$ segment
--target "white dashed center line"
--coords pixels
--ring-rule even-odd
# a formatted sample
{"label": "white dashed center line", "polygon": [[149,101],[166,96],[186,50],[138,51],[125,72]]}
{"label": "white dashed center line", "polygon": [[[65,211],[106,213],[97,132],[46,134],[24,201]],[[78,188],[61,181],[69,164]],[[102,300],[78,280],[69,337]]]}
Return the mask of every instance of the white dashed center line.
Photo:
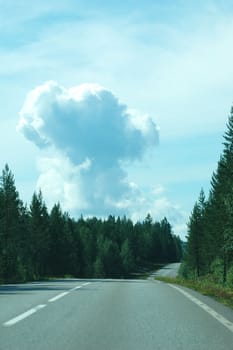
{"label": "white dashed center line", "polygon": [[[41,309],[46,307],[48,305],[46,304],[42,304],[34,307],[12,319],[2,324],[6,327],[12,326],[19,322],[35,313]],[[63,297],[71,293],[71,292],[81,288],[85,286],[90,284],[90,281],[79,286],[77,286],[65,292],[61,293],[54,297],[48,300],[49,303],[54,302]]]}
{"label": "white dashed center line", "polygon": [[48,302],[53,302],[61,298],[70,293],[70,291],[66,291],[68,292],[64,292],[48,300]]}
{"label": "white dashed center line", "polygon": [[8,327],[13,325],[30,316],[38,311],[43,308],[47,306],[43,304],[44,305],[38,305],[35,307],[29,310],[14,318],[8,321],[3,324],[4,326]]}

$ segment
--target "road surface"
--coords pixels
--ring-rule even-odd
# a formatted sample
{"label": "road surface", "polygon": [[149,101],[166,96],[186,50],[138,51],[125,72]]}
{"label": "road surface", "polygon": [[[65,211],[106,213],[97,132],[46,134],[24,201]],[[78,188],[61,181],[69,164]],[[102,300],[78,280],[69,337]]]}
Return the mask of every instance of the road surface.
{"label": "road surface", "polygon": [[162,350],[233,350],[233,311],[207,297],[202,296],[185,288],[178,287],[177,289],[170,285],[158,281],[146,280],[80,280],[72,279],[47,282],[0,286],[0,350]]}
{"label": "road surface", "polygon": [[180,263],[173,263],[166,265],[162,268],[156,271],[150,275],[150,279],[156,277],[156,276],[169,277],[176,277],[178,275],[178,271],[180,267]]}

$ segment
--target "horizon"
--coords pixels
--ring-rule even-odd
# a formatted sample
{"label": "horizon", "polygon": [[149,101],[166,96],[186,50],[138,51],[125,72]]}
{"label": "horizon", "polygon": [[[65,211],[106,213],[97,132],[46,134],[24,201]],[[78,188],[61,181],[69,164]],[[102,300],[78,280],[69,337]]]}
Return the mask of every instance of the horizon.
{"label": "horizon", "polygon": [[211,177],[217,166],[223,147],[223,136],[232,104],[233,76],[232,62],[233,6],[226,1],[175,1],[171,2],[153,1],[127,1],[123,4],[114,4],[108,1],[94,1],[88,7],[83,0],[78,3],[73,0],[58,4],[52,0],[42,3],[36,3],[31,9],[29,0],[21,1],[0,2],[2,8],[1,17],[1,104],[0,125],[2,132],[0,143],[2,154],[0,160],[1,169],[7,162],[15,177],[16,186],[23,201],[29,203],[34,191],[42,190],[43,196],[48,207],[59,201],[63,210],[78,218],[81,214],[93,216],[125,215],[135,221],[144,219],[149,212],[156,222],[166,216],[173,228],[174,233],[184,240],[187,233],[187,222],[202,187],[208,197]]}

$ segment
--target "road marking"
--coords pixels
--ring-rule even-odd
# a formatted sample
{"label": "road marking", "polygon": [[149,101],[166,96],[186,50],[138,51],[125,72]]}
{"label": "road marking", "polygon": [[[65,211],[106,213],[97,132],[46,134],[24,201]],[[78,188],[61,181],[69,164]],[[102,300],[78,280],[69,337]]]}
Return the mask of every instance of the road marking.
{"label": "road marking", "polygon": [[[43,308],[47,306],[46,304],[40,304],[42,305],[37,305],[37,306],[31,309],[12,319],[2,324],[5,326],[8,327],[13,325],[30,316],[38,311]],[[90,284],[92,282],[88,282],[78,286],[77,286],[65,292],[61,293],[54,297],[48,300],[48,302],[53,302],[63,297],[73,291],[81,288],[85,286]]]}
{"label": "road marking", "polygon": [[53,302],[61,298],[70,293],[70,291],[66,291],[68,292],[64,292],[48,300],[48,302]]}
{"label": "road marking", "polygon": [[78,289],[80,289],[85,286],[90,284],[90,282],[86,282],[88,283],[85,283],[79,286],[77,286],[71,289],[70,292],[74,291]]}
{"label": "road marking", "polygon": [[78,289],[82,288],[82,284],[81,286],[77,286],[71,289],[70,292],[74,291]]}
{"label": "road marking", "polygon": [[53,302],[63,297],[71,292],[81,288],[85,286],[90,284],[90,282],[86,282],[88,283],[85,283],[79,286],[77,286],[73,288],[68,291],[62,293],[48,300],[48,302]]}
{"label": "road marking", "polygon": [[170,284],[169,285],[169,286],[177,290],[184,295],[190,300],[201,308],[209,314],[227,328],[233,333],[233,323],[231,322],[213,309],[206,304],[202,302],[198,299],[194,297],[190,294],[184,290],[174,285]]}
{"label": "road marking", "polygon": [[45,305],[37,305],[37,306],[29,310],[14,318],[4,323],[3,325],[7,327],[11,326],[17,323],[26,318],[35,313],[41,309],[47,306]]}
{"label": "road marking", "polygon": [[92,282],[89,282],[82,284],[82,286],[85,286],[90,284]]}

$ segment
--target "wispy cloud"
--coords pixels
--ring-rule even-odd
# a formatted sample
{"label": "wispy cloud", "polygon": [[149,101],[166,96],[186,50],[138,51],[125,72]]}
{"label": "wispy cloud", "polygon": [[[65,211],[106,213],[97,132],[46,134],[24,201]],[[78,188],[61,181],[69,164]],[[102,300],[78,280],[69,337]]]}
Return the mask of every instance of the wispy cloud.
{"label": "wispy cloud", "polygon": [[[32,17],[35,28],[27,32],[36,32],[23,46],[2,50],[0,61],[0,74],[6,77],[32,72],[36,83],[42,79],[53,78],[66,83],[72,83],[86,81],[97,81],[104,85],[112,87],[117,94],[139,109],[148,111],[152,116],[156,114],[164,136],[172,136],[194,134],[205,128],[216,131],[222,124],[222,116],[228,112],[232,99],[231,95],[233,71],[232,66],[233,52],[232,45],[233,25],[231,12],[227,13],[228,7],[211,0],[197,8],[193,2],[188,6],[178,1],[172,6],[154,5],[149,1],[142,10],[141,6],[133,8],[129,3],[124,5],[120,18],[114,15],[113,6],[104,5],[102,16],[94,4],[89,11],[82,4],[76,9],[72,0],[68,6],[55,8],[58,14],[55,20],[50,6],[38,10],[37,20]],[[82,20],[72,18],[72,10],[75,15],[81,13]],[[24,27],[26,22],[30,26],[30,18],[17,25]],[[210,99],[216,102],[211,106]],[[21,32],[16,25],[15,30]],[[62,9],[65,15],[62,19]],[[30,79],[28,73],[25,78]],[[119,75],[125,79],[118,79]]]}

